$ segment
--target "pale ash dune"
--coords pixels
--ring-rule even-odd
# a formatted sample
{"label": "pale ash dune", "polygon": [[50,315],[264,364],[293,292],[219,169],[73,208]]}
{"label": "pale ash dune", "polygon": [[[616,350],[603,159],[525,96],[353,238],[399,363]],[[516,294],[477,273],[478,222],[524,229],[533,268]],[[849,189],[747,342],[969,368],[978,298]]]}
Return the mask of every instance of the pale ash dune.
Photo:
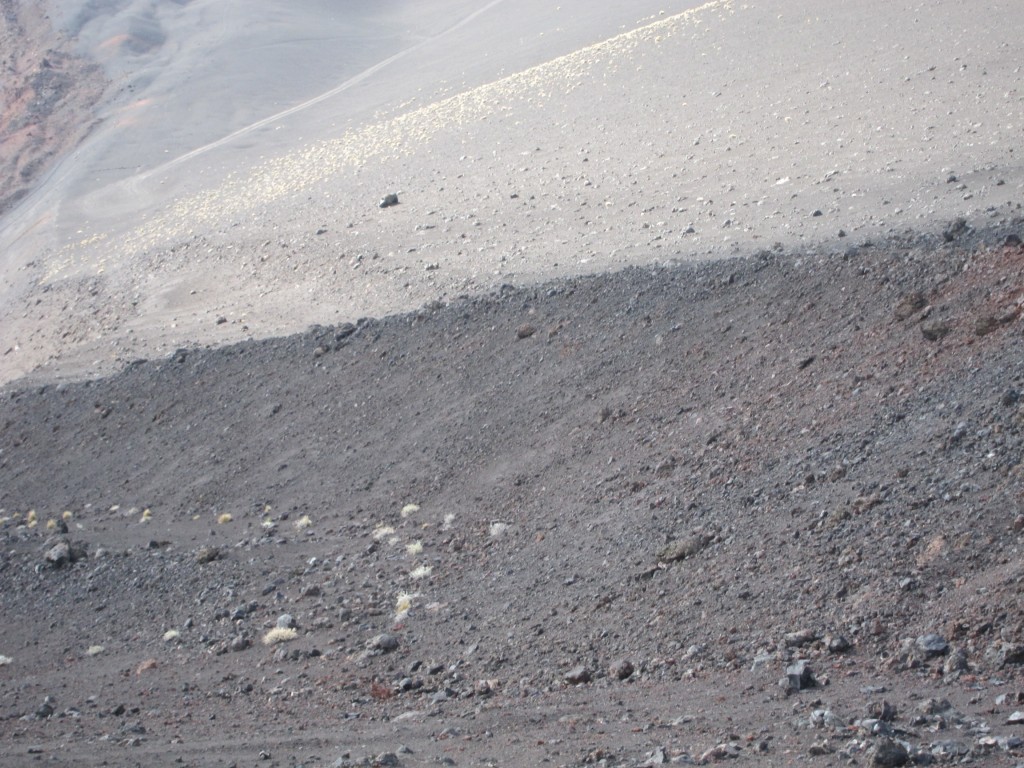
{"label": "pale ash dune", "polygon": [[[219,342],[292,330],[304,325],[390,312],[499,284],[671,259],[714,257],[772,245],[830,245],[934,228],[959,215],[975,223],[997,222],[1019,213],[1023,179],[1019,158],[1024,112],[1011,30],[1020,28],[1022,11],[1015,3],[989,4],[984,14],[949,0],[932,0],[907,9],[868,0],[823,9],[816,2],[714,2],[649,17],[614,35],[475,85],[473,75],[410,89],[418,73],[431,73],[441,44],[458,60],[446,62],[449,72],[502,72],[483,44],[516,37],[508,31],[516,10],[503,3],[360,82],[358,89],[409,96],[343,126],[335,99],[324,99],[236,137],[279,150],[250,165],[234,163],[232,141],[84,196],[79,202],[87,224],[47,250],[35,268],[46,289],[27,316],[4,324],[2,347],[20,347],[3,359],[8,378],[59,355],[49,367],[109,366],[142,354],[162,354],[182,344]],[[383,212],[374,205],[383,193],[398,190],[403,204]]]}

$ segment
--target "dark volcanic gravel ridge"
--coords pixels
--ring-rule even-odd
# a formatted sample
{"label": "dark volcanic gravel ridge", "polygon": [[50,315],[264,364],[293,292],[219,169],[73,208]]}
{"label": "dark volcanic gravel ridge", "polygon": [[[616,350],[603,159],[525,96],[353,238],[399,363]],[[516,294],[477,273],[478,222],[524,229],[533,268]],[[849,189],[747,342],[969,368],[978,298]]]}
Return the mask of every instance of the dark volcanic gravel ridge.
{"label": "dark volcanic gravel ridge", "polygon": [[[1024,398],[1024,248],[1005,232],[972,234],[953,226],[944,239],[916,237],[834,253],[759,253],[746,259],[620,272],[464,299],[405,315],[137,363],[107,380],[9,387],[0,403],[0,491],[5,665],[0,668],[0,763],[15,765],[34,747],[69,765],[131,760],[223,764],[395,764],[650,764],[725,759],[728,751],[771,764],[876,758],[885,738],[908,744],[907,760],[978,758],[1013,766],[1023,758],[1011,702],[1024,699],[1024,562]],[[859,723],[887,690],[902,732]],[[801,658],[815,671],[814,691],[794,693],[777,682]],[[957,753],[922,703],[945,697]],[[276,646],[260,642],[271,627],[294,624],[297,635]]]}

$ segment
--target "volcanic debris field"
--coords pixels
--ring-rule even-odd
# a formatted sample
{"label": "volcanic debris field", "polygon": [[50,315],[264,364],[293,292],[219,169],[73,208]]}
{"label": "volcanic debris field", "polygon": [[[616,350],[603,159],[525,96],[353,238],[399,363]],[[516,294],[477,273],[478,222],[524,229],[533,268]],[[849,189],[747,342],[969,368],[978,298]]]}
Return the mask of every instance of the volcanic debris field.
{"label": "volcanic debris field", "polygon": [[731,761],[775,765],[1021,764],[1024,759],[1024,562],[1024,398],[1024,255],[1017,220],[1007,230],[979,233],[954,222],[945,232],[828,252],[763,251],[744,259],[639,269],[433,303],[417,312],[216,349],[184,349],[100,380],[9,385],[0,404],[0,489],[4,631],[0,651],[0,762],[4,765],[647,765]]}

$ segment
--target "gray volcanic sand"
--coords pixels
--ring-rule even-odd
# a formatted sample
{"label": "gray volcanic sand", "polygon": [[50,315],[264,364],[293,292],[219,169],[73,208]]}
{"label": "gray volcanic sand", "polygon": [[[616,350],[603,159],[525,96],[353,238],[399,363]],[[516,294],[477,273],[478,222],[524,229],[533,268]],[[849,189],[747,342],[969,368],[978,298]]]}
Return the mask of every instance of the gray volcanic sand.
{"label": "gray volcanic sand", "polygon": [[[0,372],[0,765],[374,766],[499,765],[641,768],[663,764],[981,764],[1017,768],[1024,757],[1024,369],[1024,219],[1020,215],[1019,5],[768,2],[685,4],[381,3],[362,11],[337,5],[200,2],[54,4],[53,54],[39,15],[0,0],[0,43],[18,44],[18,23],[34,36],[6,66],[28,84],[50,56],[64,79],[95,89],[98,77],[76,54],[104,62],[108,91],[49,103],[45,135],[79,130],[31,147],[35,159],[78,148],[20,182],[36,188],[3,219]],[[3,105],[1,125],[18,124],[17,104],[34,102],[29,91]],[[376,207],[392,191],[401,205]]]}
{"label": "gray volcanic sand", "polygon": [[[29,200],[4,220],[4,312],[0,332],[4,375],[104,372],[140,355],[162,355],[181,345],[220,343],[300,329],[308,324],[382,314],[499,285],[674,259],[717,257],[775,244],[842,243],[841,233],[859,242],[907,230],[932,231],[955,217],[996,225],[1020,208],[1022,103],[1014,38],[1023,11],[1016,2],[970,5],[944,0],[903,7],[865,0],[824,9],[817,3],[793,0],[783,3],[607,3],[597,12],[590,3],[384,3],[362,12],[307,3],[290,11],[212,4],[90,4],[94,17],[83,20],[70,2],[59,15],[107,65],[112,81],[102,124]],[[380,211],[375,203],[388,191],[400,192],[401,206]]]}

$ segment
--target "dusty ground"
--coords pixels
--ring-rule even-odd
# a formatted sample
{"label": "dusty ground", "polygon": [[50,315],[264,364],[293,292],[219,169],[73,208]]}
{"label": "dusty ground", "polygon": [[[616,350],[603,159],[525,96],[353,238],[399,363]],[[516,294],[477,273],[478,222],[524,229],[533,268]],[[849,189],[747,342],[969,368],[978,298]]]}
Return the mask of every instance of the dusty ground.
{"label": "dusty ground", "polygon": [[[686,763],[717,747],[764,765],[870,763],[886,729],[919,761],[1020,765],[1022,724],[1007,724],[1024,705],[1022,336],[1024,250],[1001,232],[966,242],[896,242],[835,257],[812,251],[578,279],[458,301],[407,315],[136,364],[109,380],[9,389],[0,410],[3,573],[2,761],[21,766],[34,753],[55,764],[343,765],[393,752],[403,765],[639,765],[651,755]],[[777,684],[792,660],[807,659],[818,684],[793,694]],[[297,637],[273,647],[261,641],[284,613],[295,619]],[[50,564],[44,555],[62,540],[83,551],[74,563]],[[890,723],[876,724],[885,701],[896,711]],[[395,650],[373,650],[381,634],[394,638]],[[934,653],[916,644],[938,634]],[[38,715],[49,695],[53,713]]]}
{"label": "dusty ground", "polygon": [[[0,223],[0,376],[7,380],[36,371],[48,377],[106,373],[140,356],[166,355],[181,345],[218,344],[413,309],[435,299],[634,265],[739,255],[780,242],[788,248],[822,244],[834,250],[907,232],[931,232],[960,216],[982,229],[1019,217],[1024,184],[1024,103],[1014,31],[1021,28],[1024,9],[1016,2],[988,2],[982,10],[953,0],[930,0],[911,6],[862,0],[823,10],[810,0],[763,3],[697,2],[562,3],[434,1],[434,14],[392,11],[362,20],[380,37],[379,49],[337,62],[327,54],[352,49],[337,21],[325,22],[325,44],[305,14],[295,30],[274,19],[279,38],[251,52],[244,27],[218,47],[223,4],[161,4],[156,21],[141,12],[95,32],[98,58],[110,54],[106,35],[124,28],[145,39],[118,59],[103,107],[104,123],[46,185]],[[388,192],[399,192],[401,205],[381,211],[376,204]],[[208,64],[237,47],[240,63]],[[225,109],[205,108],[206,97],[222,101]]]}
{"label": "dusty ground", "polygon": [[[675,7],[625,24],[616,3],[569,26],[548,6],[436,1],[442,16],[374,17],[391,65],[361,68],[336,95],[354,110],[345,121],[333,96],[262,123],[251,112],[225,144],[143,142],[148,96],[171,99],[186,67],[146,80],[191,11],[216,12],[225,5],[109,3],[127,13],[78,23],[78,39],[124,53],[97,110],[139,109],[133,134],[109,119],[4,219],[0,437],[0,765],[346,766],[351,765],[645,765],[729,762],[774,765],[1024,764],[1024,398],[1024,260],[1020,162],[1021,104],[1011,38],[1021,11],[1014,3],[846,3],[823,18],[803,1]],[[402,203],[379,210],[379,196],[394,189]],[[123,151],[131,167],[96,164]]]}

